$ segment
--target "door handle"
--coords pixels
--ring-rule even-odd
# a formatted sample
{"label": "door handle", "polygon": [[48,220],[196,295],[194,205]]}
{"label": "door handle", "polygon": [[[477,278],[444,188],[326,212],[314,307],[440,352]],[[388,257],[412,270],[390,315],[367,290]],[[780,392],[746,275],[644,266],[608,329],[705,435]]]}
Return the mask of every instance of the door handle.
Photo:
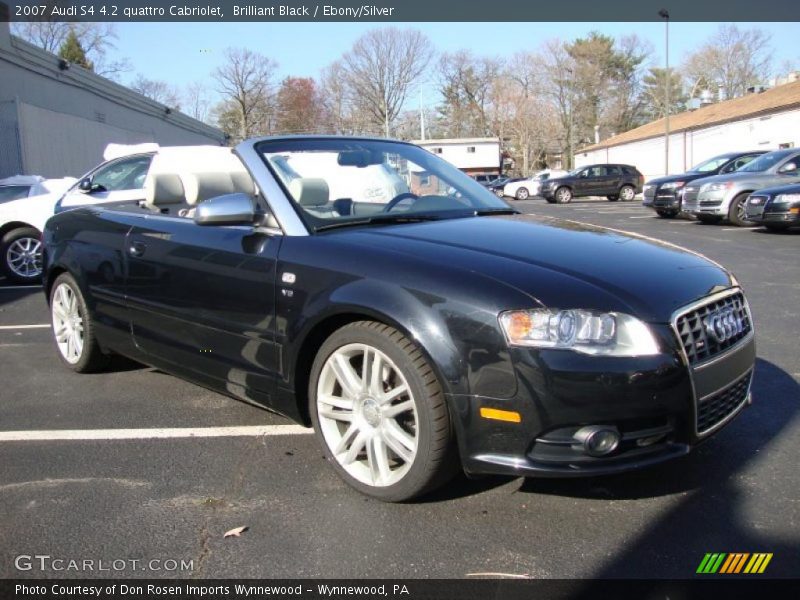
{"label": "door handle", "polygon": [[136,257],[140,257],[144,254],[147,247],[145,243],[139,241],[135,241],[131,243],[129,248],[129,252],[132,256]]}

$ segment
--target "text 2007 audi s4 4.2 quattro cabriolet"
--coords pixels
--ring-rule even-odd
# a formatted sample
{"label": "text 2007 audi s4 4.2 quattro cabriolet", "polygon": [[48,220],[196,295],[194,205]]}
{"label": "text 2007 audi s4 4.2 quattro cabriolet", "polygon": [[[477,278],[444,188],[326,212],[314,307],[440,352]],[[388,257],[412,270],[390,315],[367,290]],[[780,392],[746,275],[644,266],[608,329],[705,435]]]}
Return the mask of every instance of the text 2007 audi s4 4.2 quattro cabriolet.
{"label": "text 2007 audi s4 4.2 quattro cabriolet", "polygon": [[376,139],[303,136],[248,140],[231,150],[221,148],[217,171],[169,172],[168,166],[148,174],[142,206],[77,208],[51,217],[45,230],[45,285],[59,357],[79,373],[103,368],[109,354],[118,353],[313,426],[330,463],[347,483],[365,493],[390,502],[413,498],[445,483],[455,471],[550,477],[607,474],[640,468],[682,455],[731,420],[748,403],[755,358],[754,330],[747,302],[733,275],[694,252],[616,231],[520,214],[445,161],[412,144]]}

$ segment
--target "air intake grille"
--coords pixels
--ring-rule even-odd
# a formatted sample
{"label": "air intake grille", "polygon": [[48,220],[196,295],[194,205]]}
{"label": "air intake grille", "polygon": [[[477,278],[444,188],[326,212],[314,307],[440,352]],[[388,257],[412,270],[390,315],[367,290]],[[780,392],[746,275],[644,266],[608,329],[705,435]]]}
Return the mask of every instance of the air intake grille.
{"label": "air intake grille", "polygon": [[697,415],[697,430],[700,434],[705,433],[724,420],[741,406],[746,399],[752,376],[752,370],[722,391],[717,393],[702,401],[698,404]]}
{"label": "air intake grille", "polygon": [[[676,329],[687,356],[691,365],[697,364],[713,357],[732,347],[740,340],[747,336],[752,329],[751,319],[746,307],[743,294],[737,293],[702,306],[680,316],[676,322]],[[736,327],[723,327],[724,332],[722,341],[710,332],[709,318],[721,314],[730,316],[731,312],[736,323]]]}

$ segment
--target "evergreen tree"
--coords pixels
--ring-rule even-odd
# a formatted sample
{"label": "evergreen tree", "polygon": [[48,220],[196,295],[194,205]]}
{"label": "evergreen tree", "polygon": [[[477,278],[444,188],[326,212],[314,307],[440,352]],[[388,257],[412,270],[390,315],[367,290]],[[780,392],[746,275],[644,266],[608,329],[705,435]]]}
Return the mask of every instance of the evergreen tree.
{"label": "evergreen tree", "polygon": [[72,27],[60,48],[57,55],[70,63],[94,71],[94,64],[88,59],[79,39]]}

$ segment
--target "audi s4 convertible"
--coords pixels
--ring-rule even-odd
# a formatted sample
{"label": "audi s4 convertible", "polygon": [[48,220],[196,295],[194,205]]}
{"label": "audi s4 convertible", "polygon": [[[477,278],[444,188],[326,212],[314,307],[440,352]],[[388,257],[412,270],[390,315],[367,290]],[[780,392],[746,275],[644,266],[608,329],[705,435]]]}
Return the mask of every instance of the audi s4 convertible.
{"label": "audi s4 convertible", "polygon": [[78,372],[100,371],[115,352],[313,427],[331,466],[355,489],[386,501],[407,501],[446,483],[454,473],[562,477],[616,473],[646,467],[682,455],[720,429],[750,403],[755,353],[753,321],[743,292],[733,275],[705,257],[672,245],[615,230],[521,214],[473,180],[433,154],[412,144],[381,139],[303,136],[250,139],[233,149],[221,148],[213,170],[151,169],[145,182],[145,200],[136,206],[74,208],[51,217],[45,228],[45,285],[57,353],[66,367]]}

